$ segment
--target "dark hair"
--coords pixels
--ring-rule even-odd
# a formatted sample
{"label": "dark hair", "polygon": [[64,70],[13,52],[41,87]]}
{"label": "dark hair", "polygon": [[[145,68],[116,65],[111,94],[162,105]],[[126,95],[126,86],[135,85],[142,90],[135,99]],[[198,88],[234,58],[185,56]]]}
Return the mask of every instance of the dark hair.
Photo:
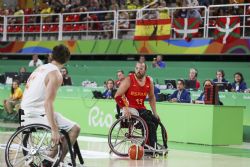
{"label": "dark hair", "polygon": [[111,82],[112,80],[113,86],[115,84],[113,79],[108,79],[106,82],[106,86],[110,80]]}
{"label": "dark hair", "polygon": [[70,56],[70,52],[69,50],[65,45],[61,44],[59,45],[58,45],[53,48],[52,55],[52,59],[56,61],[61,64],[65,64],[70,58],[71,54]]}
{"label": "dark hair", "polygon": [[185,87],[185,81],[182,79],[178,79],[177,82],[181,82]]}
{"label": "dark hair", "polygon": [[[234,75],[235,78],[235,75],[239,75],[241,78],[240,82],[241,84],[244,80],[243,74],[239,72],[236,72]],[[234,82],[235,82],[235,81],[234,80]]]}
{"label": "dark hair", "polygon": [[68,73],[68,69],[66,67],[62,67],[61,70],[63,70],[63,68],[66,72],[67,75]]}
{"label": "dark hair", "polygon": [[222,73],[222,75],[223,79],[225,75],[224,70],[220,69],[216,71],[216,75],[218,72]]}
{"label": "dark hair", "polygon": [[12,96],[14,93],[13,83],[16,82],[19,87],[20,84],[18,80],[15,80],[12,82],[11,91]]}
{"label": "dark hair", "polygon": [[122,70],[117,70],[117,73],[120,72],[123,74],[124,74],[124,71]]}
{"label": "dark hair", "polygon": [[213,81],[209,79],[206,79],[203,83],[203,87],[205,87],[205,84],[208,80],[213,86]]}
{"label": "dark hair", "polygon": [[134,71],[129,71],[128,74],[134,74],[136,72]]}

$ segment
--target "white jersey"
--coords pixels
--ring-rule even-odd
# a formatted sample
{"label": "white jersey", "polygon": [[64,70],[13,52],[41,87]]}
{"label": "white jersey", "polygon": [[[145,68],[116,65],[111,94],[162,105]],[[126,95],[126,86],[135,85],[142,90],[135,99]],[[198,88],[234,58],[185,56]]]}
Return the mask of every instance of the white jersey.
{"label": "white jersey", "polygon": [[49,63],[50,64],[43,65],[39,67],[32,73],[27,82],[25,90],[23,96],[21,104],[21,109],[23,109],[26,116],[27,115],[33,116],[31,115],[44,115],[45,113],[45,109],[44,105],[46,93],[45,79],[49,72],[56,71],[60,72],[57,66],[53,64]]}

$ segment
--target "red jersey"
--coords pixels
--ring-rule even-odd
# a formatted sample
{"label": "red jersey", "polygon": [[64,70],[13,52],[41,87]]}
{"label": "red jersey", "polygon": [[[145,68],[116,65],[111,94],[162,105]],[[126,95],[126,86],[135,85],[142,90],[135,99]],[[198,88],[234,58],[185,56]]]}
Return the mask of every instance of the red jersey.
{"label": "red jersey", "polygon": [[129,74],[130,80],[130,86],[125,95],[128,101],[129,105],[129,107],[137,109],[146,109],[145,105],[144,107],[144,102],[150,90],[150,84],[151,82],[149,77],[147,75],[146,79],[145,84],[144,86],[140,86],[135,77],[135,74],[131,74],[130,76]]}

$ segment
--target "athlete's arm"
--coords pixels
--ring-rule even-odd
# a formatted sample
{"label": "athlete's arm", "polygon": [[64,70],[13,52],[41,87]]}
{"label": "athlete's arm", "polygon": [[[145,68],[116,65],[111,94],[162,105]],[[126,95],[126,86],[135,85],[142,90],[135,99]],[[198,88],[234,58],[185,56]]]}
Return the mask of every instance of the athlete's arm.
{"label": "athlete's arm", "polygon": [[58,75],[58,72],[56,71],[51,71],[46,77],[47,84],[46,82],[46,89],[45,104],[45,112],[50,126],[52,131],[52,142],[53,140],[54,144],[58,144],[60,139],[59,130],[55,120],[54,113],[54,109],[53,105],[56,95],[56,93],[61,84],[62,80],[61,79]]}
{"label": "athlete's arm", "polygon": [[149,103],[151,107],[153,113],[158,119],[159,117],[156,111],[156,99],[154,93],[154,86],[152,80],[150,83],[150,90],[148,95],[149,97]]}
{"label": "athlete's arm", "polygon": [[129,118],[131,117],[131,115],[129,111],[128,112],[128,107],[126,103],[125,105],[124,99],[122,99],[125,94],[129,88],[130,86],[130,78],[128,77],[126,77],[121,83],[115,95],[115,99],[117,103],[120,107],[122,107],[123,112],[124,110],[124,115]]}

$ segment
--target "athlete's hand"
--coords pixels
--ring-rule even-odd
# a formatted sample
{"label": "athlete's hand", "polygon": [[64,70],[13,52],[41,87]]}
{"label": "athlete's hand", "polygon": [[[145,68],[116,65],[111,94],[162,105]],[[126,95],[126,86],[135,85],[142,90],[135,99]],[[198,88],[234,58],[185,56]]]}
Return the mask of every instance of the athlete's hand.
{"label": "athlete's hand", "polygon": [[154,113],[154,115],[159,121],[160,119],[160,118],[158,114],[156,113]]}
{"label": "athlete's hand", "polygon": [[123,108],[124,116],[128,119],[132,118],[131,117],[131,114],[128,108],[126,107]]}
{"label": "athlete's hand", "polygon": [[171,102],[177,102],[177,98],[173,98],[172,100],[171,98]]}
{"label": "athlete's hand", "polygon": [[60,140],[61,139],[60,134],[58,130],[52,130],[51,140],[52,142],[52,147],[54,147],[54,146],[59,144]]}

